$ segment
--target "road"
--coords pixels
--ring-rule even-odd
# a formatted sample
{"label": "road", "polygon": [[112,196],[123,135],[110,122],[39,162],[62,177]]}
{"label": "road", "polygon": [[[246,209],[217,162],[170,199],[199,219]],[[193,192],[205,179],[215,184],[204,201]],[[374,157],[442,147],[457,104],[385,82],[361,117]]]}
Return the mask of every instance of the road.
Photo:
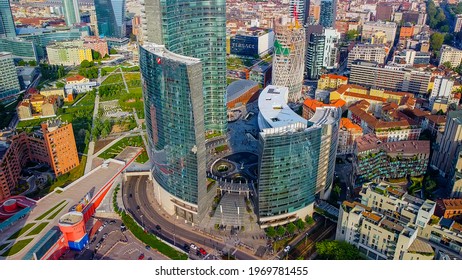
{"label": "road", "polygon": [[[225,243],[213,239],[200,233],[193,231],[185,226],[179,226],[179,223],[184,223],[182,219],[177,220],[172,217],[165,217],[154,208],[153,203],[149,200],[150,196],[146,191],[149,186],[147,182],[148,176],[140,176],[138,177],[130,177],[124,185],[122,189],[122,194],[125,207],[132,215],[146,230],[155,234],[159,237],[172,243],[178,247],[182,248],[186,244],[194,243],[196,246],[208,248],[216,250],[221,250],[227,247]],[[235,250],[235,258],[243,260],[248,260],[259,259],[255,256],[239,250]],[[160,226],[161,230],[156,230],[156,226]],[[140,209],[137,209],[139,205]]]}

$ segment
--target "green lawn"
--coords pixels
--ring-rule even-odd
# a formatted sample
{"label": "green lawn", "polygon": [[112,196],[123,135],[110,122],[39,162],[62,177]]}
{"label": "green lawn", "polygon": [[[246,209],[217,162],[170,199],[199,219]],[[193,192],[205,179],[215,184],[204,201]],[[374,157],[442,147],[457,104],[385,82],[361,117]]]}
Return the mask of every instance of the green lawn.
{"label": "green lawn", "polygon": [[124,73],[124,75],[126,82],[133,80],[139,80],[141,79],[139,71],[138,73]]}
{"label": "green lawn", "polygon": [[118,66],[113,66],[115,67],[107,66],[109,67],[105,67],[101,68],[104,69],[108,74],[119,68]]}
{"label": "green lawn", "polygon": [[100,153],[99,157],[104,159],[115,158],[119,153],[125,149],[125,147],[131,146],[138,147],[143,147],[144,149],[144,144],[142,140],[141,136],[132,136],[134,137],[130,137],[124,138],[120,140],[111,147],[101,154]]}
{"label": "green lawn", "polygon": [[62,205],[62,204],[66,202],[64,199],[63,201],[62,201],[50,209],[48,210],[40,216],[37,218],[35,219],[38,220],[42,220],[46,217],[57,208]]}
{"label": "green lawn", "polygon": [[144,163],[142,164],[146,163],[149,159],[149,158],[147,154],[146,150],[142,150],[144,151],[137,157],[135,161],[139,163]]}
{"label": "green lawn", "polygon": [[142,87],[132,87],[134,88],[129,88],[129,93],[132,95],[140,95],[141,97],[142,91]]}
{"label": "green lawn", "polygon": [[50,223],[46,222],[45,222],[40,224],[27,234],[26,236],[33,236],[38,234]]}
{"label": "green lawn", "polygon": [[33,240],[33,238],[29,238],[31,239],[25,239],[17,242],[2,254],[3,257],[11,256],[19,252]]}
{"label": "green lawn", "polygon": [[55,182],[51,185],[48,191],[48,193],[53,191],[57,188],[60,187],[64,187],[83,176],[87,159],[86,155],[81,157],[80,163],[77,167],[73,169],[69,172],[58,177]]}
{"label": "green lawn", "polygon": [[49,219],[53,219],[68,205],[66,204],[64,205],[57,210],[51,215],[50,214]]}
{"label": "green lawn", "polygon": [[121,67],[122,71],[125,72],[139,72],[140,70],[139,66],[134,66],[132,67]]}
{"label": "green lawn", "polygon": [[123,82],[123,80],[122,75],[118,73],[119,74],[112,74],[112,75],[107,77],[102,83],[102,85],[112,84],[117,83]]}
{"label": "green lawn", "polygon": [[7,240],[17,239],[17,237],[21,236],[23,234],[35,225],[35,223],[28,223],[22,228],[11,235]]}
{"label": "green lawn", "polygon": [[29,133],[38,129],[40,129],[40,127],[41,123],[46,121],[47,119],[51,119],[49,118],[39,118],[35,119],[22,121],[19,122],[16,128],[18,132],[23,131],[27,131],[25,132]]}

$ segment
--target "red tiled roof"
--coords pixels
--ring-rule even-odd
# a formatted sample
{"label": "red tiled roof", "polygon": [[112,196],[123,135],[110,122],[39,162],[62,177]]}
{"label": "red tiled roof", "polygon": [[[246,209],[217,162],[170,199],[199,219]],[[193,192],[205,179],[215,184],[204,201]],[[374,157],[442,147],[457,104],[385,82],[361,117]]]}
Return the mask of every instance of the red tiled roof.
{"label": "red tiled roof", "polygon": [[84,79],[85,79],[85,77],[77,74],[77,75],[66,78],[67,83],[68,82],[73,81],[80,81]]}

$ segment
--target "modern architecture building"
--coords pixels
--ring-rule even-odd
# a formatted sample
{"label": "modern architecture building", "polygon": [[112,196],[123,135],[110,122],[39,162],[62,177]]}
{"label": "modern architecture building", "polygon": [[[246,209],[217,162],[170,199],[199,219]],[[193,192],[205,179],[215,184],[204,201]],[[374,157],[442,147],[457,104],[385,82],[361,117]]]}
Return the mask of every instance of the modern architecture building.
{"label": "modern architecture building", "polygon": [[319,24],[326,28],[329,27],[334,27],[336,19],[336,4],[337,0],[321,0],[320,7],[320,15]]}
{"label": "modern architecture building", "polygon": [[78,65],[85,60],[89,61],[93,61],[92,53],[92,49],[87,46],[84,46],[84,42],[79,40],[74,41],[63,41],[50,44],[46,48],[47,51],[49,64],[54,65],[74,66]]}
{"label": "modern architecture building", "polygon": [[207,213],[207,208],[210,207],[215,193],[212,189],[207,189],[206,178],[206,163],[204,113],[203,79],[202,63],[200,59],[183,56],[169,51],[163,46],[145,42],[140,48],[140,61],[145,107],[146,124],[148,139],[148,151],[152,165],[152,170],[154,179],[156,198],[165,210],[170,213],[175,214],[191,222],[195,223],[203,218]]}
{"label": "modern architecture building", "polygon": [[14,59],[20,59],[26,61],[38,61],[38,56],[34,42],[29,41],[16,37],[13,38],[0,38],[0,52],[7,52],[11,53]]}
{"label": "modern architecture building", "polygon": [[306,68],[305,70],[307,78],[311,80],[317,80],[322,73],[321,72],[323,65],[324,59],[325,41],[325,37],[324,33],[316,33],[314,32],[309,35],[309,40],[307,44],[306,59]]}
{"label": "modern architecture building", "polygon": [[290,14],[292,17],[296,17],[300,24],[304,26],[308,24],[308,20],[310,7],[310,0],[290,0],[289,4]]}
{"label": "modern architecture building", "polygon": [[351,68],[352,62],[356,60],[361,60],[366,61],[375,62],[379,64],[384,64],[384,63],[389,51],[389,48],[382,44],[356,44],[351,50],[348,54],[348,59],[347,68]]}
{"label": "modern architecture building", "polygon": [[251,28],[242,34],[237,34],[229,38],[230,42],[230,48],[229,53],[234,55],[247,56],[253,57],[266,55],[273,50],[274,45],[274,31],[265,29]]}
{"label": "modern architecture building", "polygon": [[447,119],[445,128],[443,133],[438,133],[435,147],[433,149],[433,153],[431,163],[433,167],[437,168],[442,176],[449,177],[450,171],[454,169],[454,166],[457,162],[456,157],[458,157],[462,140],[462,110],[456,111],[450,111],[447,115]]}
{"label": "modern architecture building", "polygon": [[63,4],[64,14],[65,21],[68,26],[72,26],[81,22],[79,9],[78,2],[77,0],[63,0]]}
{"label": "modern architecture building", "polygon": [[430,63],[430,58],[431,54],[428,52],[420,52],[410,49],[405,49],[405,50],[398,52],[397,52],[393,55],[393,59],[392,62],[396,64],[407,65],[421,64],[425,64],[426,65]]}
{"label": "modern architecture building", "polygon": [[338,136],[338,131],[341,109],[333,107],[326,107],[318,108],[314,116],[308,121],[296,114],[287,104],[289,100],[289,89],[285,87],[267,86],[260,95],[258,102],[259,110],[258,123],[260,131],[259,138],[259,183],[256,191],[257,195],[256,212],[259,219],[260,226],[264,228],[287,223],[312,213],[315,194],[323,198],[329,195],[333,180]]}
{"label": "modern architecture building", "polygon": [[324,33],[325,37],[324,50],[323,67],[324,67],[329,70],[332,69],[337,68],[338,66],[339,55],[338,50],[338,44],[340,40],[341,35],[336,29],[332,28],[325,28]]}
{"label": "modern architecture building", "polygon": [[439,65],[446,64],[444,63],[448,63],[450,64],[452,68],[457,67],[461,64],[462,64],[462,50],[446,45],[443,45],[440,50],[439,59]]}
{"label": "modern architecture building", "polygon": [[305,30],[298,22],[288,18],[280,18],[275,21],[275,37],[273,61],[273,67],[272,84],[276,86],[283,86],[289,88],[289,102],[297,102],[301,98],[303,81],[303,76],[305,65]]}
{"label": "modern architecture building", "polygon": [[382,67],[375,62],[355,61],[351,65],[351,72],[349,82],[352,84],[356,84],[371,88],[379,88],[393,91],[408,92],[420,94],[424,95],[428,94],[428,86],[432,77],[432,73],[413,68],[401,67],[396,68],[390,67]]}
{"label": "modern architecture building", "polygon": [[432,108],[436,99],[441,98],[449,99],[451,96],[452,91],[454,84],[454,80],[449,78],[440,76],[437,76],[432,79],[434,79],[433,83],[433,87],[428,98],[429,100],[429,107]]}
{"label": "modern architecture building", "polygon": [[144,42],[148,42],[163,45],[170,51],[177,54],[196,58],[201,60],[203,73],[204,113],[205,129],[207,133],[215,131],[223,133],[227,132],[226,90],[226,0],[198,1],[181,0],[173,2],[160,0],[152,1],[145,1],[143,17],[145,17],[143,29]]}
{"label": "modern architecture building", "polygon": [[0,52],[0,99],[6,98],[19,93],[20,89],[20,85],[18,77],[14,63],[12,53]]}
{"label": "modern architecture building", "polygon": [[425,200],[409,195],[399,188],[382,182],[380,183],[368,183],[364,184],[360,193],[362,203],[345,201],[340,208],[339,218],[336,233],[336,240],[346,241],[359,249],[361,253],[374,260],[430,260],[434,258],[435,253],[430,244],[417,238],[420,231],[427,226],[435,210],[436,202]]}
{"label": "modern architecture building", "polygon": [[125,19],[125,0],[95,0],[94,2],[96,14],[97,19],[98,31],[100,37],[112,37],[121,38],[125,37],[126,32]]}
{"label": "modern architecture building", "polygon": [[1,0],[0,3],[0,38],[6,37],[10,37],[12,38],[16,36],[16,33],[14,21],[10,5],[10,1],[8,0]]}
{"label": "modern architecture building", "polygon": [[373,134],[367,134],[356,139],[354,155],[353,167],[356,178],[356,184],[361,184],[365,182],[383,178],[390,179],[403,178],[408,176],[412,176],[416,177],[425,174],[428,166],[430,154],[430,141],[419,140],[388,142],[383,142]]}
{"label": "modern architecture building", "polygon": [[249,101],[260,89],[258,82],[250,80],[237,80],[228,85],[227,90],[227,109],[231,109],[235,107],[239,107],[247,104]]}

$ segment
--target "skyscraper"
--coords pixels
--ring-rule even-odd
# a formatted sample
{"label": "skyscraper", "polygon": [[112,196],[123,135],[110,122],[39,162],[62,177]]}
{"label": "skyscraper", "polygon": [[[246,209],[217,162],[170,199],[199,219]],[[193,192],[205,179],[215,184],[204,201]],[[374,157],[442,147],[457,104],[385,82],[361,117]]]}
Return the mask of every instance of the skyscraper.
{"label": "skyscraper", "polygon": [[274,26],[275,34],[273,66],[272,84],[278,86],[284,86],[289,88],[289,102],[297,102],[301,97],[303,81],[303,76],[305,65],[305,30],[298,22],[293,19],[285,18],[276,19]]}
{"label": "skyscraper", "polygon": [[310,0],[290,0],[290,7],[289,5],[291,17],[297,16],[299,23],[304,25],[308,24],[307,22],[309,15],[310,4]]}
{"label": "skyscraper", "polygon": [[68,26],[71,26],[82,21],[80,19],[80,14],[77,0],[63,0],[63,4],[64,10],[65,21]]}
{"label": "skyscraper", "polygon": [[5,37],[15,37],[16,35],[15,26],[9,0],[0,0],[0,38]]}
{"label": "skyscraper", "polygon": [[211,189],[207,191],[206,176],[206,161],[204,119],[204,104],[202,78],[202,60],[176,54],[167,50],[164,46],[146,42],[140,49],[140,63],[145,106],[147,132],[148,136],[148,151],[153,168],[154,186],[157,200],[169,213],[177,215],[191,222],[195,222],[204,216],[215,194]]}
{"label": "skyscraper", "polygon": [[175,1],[159,0],[153,0],[145,2],[144,15],[146,19],[143,24],[143,41],[164,45],[171,52],[200,59],[202,63],[203,76],[205,131],[209,132],[214,131],[225,133],[227,125],[227,119],[225,94],[226,90],[226,0],[199,1],[179,0]]}
{"label": "skyscraper", "polygon": [[125,0],[94,0],[96,15],[97,19],[98,31],[100,37],[111,37],[122,38],[126,35],[125,16]]}
{"label": "skyscraper", "polygon": [[323,64],[325,45],[325,36],[323,33],[319,33],[313,32],[309,36],[306,58],[306,74],[307,78],[313,80],[318,79],[321,74],[321,71]]}
{"label": "skyscraper", "polygon": [[0,99],[2,99],[13,95],[19,93],[20,89],[20,85],[13,60],[12,54],[5,52],[0,52]]}
{"label": "skyscraper", "polygon": [[334,27],[336,18],[336,0],[321,0],[320,11],[320,24],[324,27]]}

